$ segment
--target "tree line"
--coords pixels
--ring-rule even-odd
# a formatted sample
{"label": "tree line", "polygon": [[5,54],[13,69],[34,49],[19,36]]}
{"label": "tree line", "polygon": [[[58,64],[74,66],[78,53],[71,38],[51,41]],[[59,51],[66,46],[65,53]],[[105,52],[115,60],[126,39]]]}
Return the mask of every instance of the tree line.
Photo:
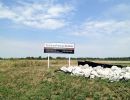
{"label": "tree line", "polygon": [[[79,58],[75,57],[72,57],[71,60],[108,60],[121,61],[130,61],[130,57],[113,57],[103,58],[99,58],[85,57],[77,57]],[[0,60],[46,60],[49,58],[47,57],[43,57],[39,56],[37,57],[29,56],[31,57],[19,58],[4,58],[0,57]],[[50,59],[53,60],[57,59],[61,60],[65,60],[69,58],[65,57],[51,57],[50,55]]]}

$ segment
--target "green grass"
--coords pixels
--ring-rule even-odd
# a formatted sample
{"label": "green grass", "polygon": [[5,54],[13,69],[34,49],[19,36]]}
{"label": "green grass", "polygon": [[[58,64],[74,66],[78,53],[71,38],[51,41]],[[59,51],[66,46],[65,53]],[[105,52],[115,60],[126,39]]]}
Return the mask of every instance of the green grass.
{"label": "green grass", "polygon": [[[3,60],[1,61],[0,62],[0,100],[130,100],[130,81],[123,81],[111,83],[107,80],[96,79],[92,79],[81,77],[73,76],[69,74],[66,74],[62,72],[55,72],[55,70],[59,69],[62,65],[66,65],[69,63],[65,60],[61,61],[62,60],[55,60],[51,61],[51,65],[49,70],[47,67],[47,61],[37,60]],[[77,65],[77,61],[72,61],[71,64],[73,65]]]}

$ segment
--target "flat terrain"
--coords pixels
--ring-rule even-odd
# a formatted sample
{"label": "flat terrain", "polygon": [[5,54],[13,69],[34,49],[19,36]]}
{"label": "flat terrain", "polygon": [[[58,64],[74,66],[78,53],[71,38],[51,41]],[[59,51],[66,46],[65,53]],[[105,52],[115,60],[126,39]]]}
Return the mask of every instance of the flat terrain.
{"label": "flat terrain", "polygon": [[[115,82],[111,83],[107,80],[95,79],[83,78],[85,77],[71,76],[73,75],[62,73],[64,72],[54,71],[65,65],[67,66],[68,62],[67,60],[51,60],[51,66],[49,70],[47,67],[47,61],[43,60],[1,60],[0,63],[0,100],[130,100],[130,80],[128,81],[121,80],[120,82]],[[130,61],[106,61],[104,63],[119,64],[130,66]],[[73,60],[70,65],[77,65],[77,60]],[[101,61],[96,61],[99,62],[104,62],[105,61]]]}
{"label": "flat terrain", "polygon": [[94,62],[103,63],[116,65],[119,65],[130,66],[130,61],[96,61]]}

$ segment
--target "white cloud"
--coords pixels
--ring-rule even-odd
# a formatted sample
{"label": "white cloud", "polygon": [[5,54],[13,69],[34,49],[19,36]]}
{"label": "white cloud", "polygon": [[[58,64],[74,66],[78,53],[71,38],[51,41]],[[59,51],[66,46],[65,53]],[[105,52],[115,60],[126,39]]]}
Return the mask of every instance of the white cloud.
{"label": "white cloud", "polygon": [[66,4],[53,4],[49,2],[39,3],[33,3],[19,2],[22,3],[17,6],[10,7],[1,3],[0,4],[0,19],[8,19],[16,23],[21,24],[28,26],[35,27],[33,28],[50,29],[56,29],[61,28],[65,26],[69,23],[66,17],[69,16],[70,13],[73,12],[73,8],[72,5]]}
{"label": "white cloud", "polygon": [[79,43],[76,43],[79,45],[76,48],[77,54],[80,54],[77,56],[101,57],[118,57],[129,56],[130,46],[130,30],[129,25],[130,27],[130,21],[128,20],[119,21],[113,20],[89,20],[85,22],[78,26],[71,28],[72,29],[71,32],[69,32],[72,36],[76,36],[80,38],[78,39],[83,42]]}
{"label": "white cloud", "polygon": [[[129,25],[130,27],[130,21],[128,20],[121,21],[111,20],[105,20],[107,21],[99,20],[89,20],[91,21],[87,21],[82,24],[83,25],[78,26],[72,30],[75,32],[70,33],[74,35],[85,36],[113,36],[111,35],[115,36],[126,35],[130,35],[130,30]],[[75,30],[77,31],[74,31]]]}
{"label": "white cloud", "polygon": [[1,20],[3,18],[13,19],[15,17],[15,13],[13,13],[13,12],[8,9],[10,8],[3,6],[0,2],[0,16]]}
{"label": "white cloud", "polygon": [[[48,14],[54,17],[57,17],[61,15],[59,14],[63,14],[64,15],[64,12],[68,13],[69,12],[73,9],[73,8],[67,5],[64,5],[64,7],[61,5],[54,5],[56,6],[52,6],[49,10],[48,8]],[[64,16],[63,16],[63,17],[64,17]]]}

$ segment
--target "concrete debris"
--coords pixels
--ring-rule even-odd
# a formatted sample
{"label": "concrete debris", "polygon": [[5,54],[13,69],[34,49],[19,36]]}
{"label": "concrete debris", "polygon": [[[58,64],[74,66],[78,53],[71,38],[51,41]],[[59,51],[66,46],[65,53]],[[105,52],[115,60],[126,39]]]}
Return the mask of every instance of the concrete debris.
{"label": "concrete debris", "polygon": [[92,67],[87,64],[83,66],[82,65],[78,66],[74,66],[66,67],[64,66],[60,68],[61,71],[71,73],[72,75],[81,76],[88,77],[92,79],[96,78],[97,77],[103,79],[108,79],[112,82],[114,81],[118,81],[123,79],[128,80],[130,79],[130,67],[128,67],[120,68],[116,66],[112,66],[111,68],[104,68],[100,66],[94,67]]}

